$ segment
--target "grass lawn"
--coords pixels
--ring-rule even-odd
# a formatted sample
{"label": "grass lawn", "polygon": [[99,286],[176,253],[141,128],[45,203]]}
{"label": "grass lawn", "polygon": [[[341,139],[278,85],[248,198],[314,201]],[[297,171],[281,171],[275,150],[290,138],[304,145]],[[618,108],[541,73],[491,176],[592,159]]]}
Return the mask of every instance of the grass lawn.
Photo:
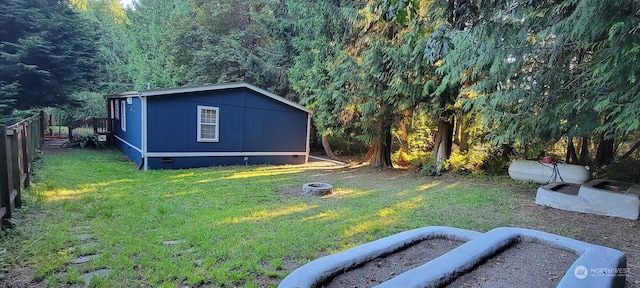
{"label": "grass lawn", "polygon": [[[433,225],[442,225],[482,231],[502,226],[534,227],[571,237],[590,238],[579,225],[553,225],[553,219],[530,217],[519,202],[523,188],[534,190],[533,186],[519,186],[503,178],[498,185],[488,181],[468,178],[431,178],[397,170],[355,169],[313,169],[303,166],[239,166],[181,170],[139,171],[129,162],[120,161],[122,154],[112,150],[74,150],[64,153],[43,156],[38,165],[32,187],[25,194],[29,200],[13,221],[16,226],[0,238],[0,255],[5,271],[22,267],[22,273],[33,283],[44,286],[84,285],[83,272],[99,269],[110,269],[109,276],[91,279],[91,287],[176,287],[180,286],[231,287],[273,287],[292,270],[314,259],[409,229]],[[323,197],[303,197],[292,192],[311,180],[333,183],[335,194]],[[74,259],[88,255],[97,255],[86,264],[73,264]],[[617,224],[637,230],[635,221],[620,220]]]}

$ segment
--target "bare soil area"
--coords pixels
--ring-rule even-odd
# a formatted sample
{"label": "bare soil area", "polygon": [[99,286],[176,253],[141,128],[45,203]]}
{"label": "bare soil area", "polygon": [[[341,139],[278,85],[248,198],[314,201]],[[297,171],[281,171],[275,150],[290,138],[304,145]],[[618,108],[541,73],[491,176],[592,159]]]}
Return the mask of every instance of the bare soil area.
{"label": "bare soil area", "polygon": [[579,190],[580,186],[576,184],[563,184],[551,190],[558,192],[565,193],[563,194],[577,195],[579,194]]}
{"label": "bare soil area", "polygon": [[372,287],[380,284],[402,273],[419,266],[451,250],[464,243],[462,242],[439,238],[435,238],[418,242],[402,250],[383,257],[378,258],[352,270],[343,273],[320,286],[324,288],[363,287]]}
{"label": "bare soil area", "polygon": [[563,271],[566,271],[578,257],[573,253],[554,248],[538,243],[518,242],[509,248],[489,259],[487,261],[470,272],[459,277],[447,286],[448,288],[461,287],[466,288],[470,287],[487,288],[504,288],[519,287],[523,288],[552,287],[556,287],[560,280],[564,275]]}

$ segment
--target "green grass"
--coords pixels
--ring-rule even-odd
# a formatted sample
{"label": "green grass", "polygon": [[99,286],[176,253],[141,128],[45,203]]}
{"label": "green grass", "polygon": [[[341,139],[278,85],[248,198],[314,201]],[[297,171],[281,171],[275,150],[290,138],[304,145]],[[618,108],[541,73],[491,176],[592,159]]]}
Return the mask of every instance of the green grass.
{"label": "green grass", "polygon": [[[106,279],[94,279],[91,284],[100,287],[127,287],[142,286],[167,287],[207,285],[213,287],[252,287],[275,286],[291,269],[314,259],[409,229],[433,225],[443,225],[482,231],[511,224],[514,217],[514,192],[469,180],[422,177],[411,173],[363,168],[348,170],[315,170],[292,166],[239,166],[181,170],[139,171],[131,163],[118,161],[123,156],[116,151],[75,150],[64,154],[43,156],[32,186],[25,194],[30,199],[15,219],[16,227],[0,239],[0,248],[7,251],[0,255],[5,267],[17,265],[34,267],[34,279],[55,286],[82,283],[81,274],[94,269],[109,268],[113,271]],[[277,192],[313,181],[325,181],[333,184],[336,191],[333,196],[309,198]],[[69,264],[75,257],[98,252],[102,255],[83,265]],[[79,246],[82,242],[77,235],[83,233],[92,234],[91,246]],[[176,245],[164,245],[162,241],[181,240]]]}

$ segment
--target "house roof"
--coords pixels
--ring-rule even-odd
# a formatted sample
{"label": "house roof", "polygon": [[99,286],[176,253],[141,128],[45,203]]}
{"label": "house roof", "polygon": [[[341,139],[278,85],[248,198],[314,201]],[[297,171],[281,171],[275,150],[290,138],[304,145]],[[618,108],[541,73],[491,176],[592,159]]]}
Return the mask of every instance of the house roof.
{"label": "house roof", "polygon": [[250,84],[242,82],[238,82],[234,83],[229,83],[209,85],[184,87],[168,88],[156,89],[140,91],[133,91],[103,96],[106,99],[136,97],[151,97],[166,96],[185,93],[211,91],[242,88],[246,88],[285,104],[311,114],[312,111],[301,105],[292,101]]}

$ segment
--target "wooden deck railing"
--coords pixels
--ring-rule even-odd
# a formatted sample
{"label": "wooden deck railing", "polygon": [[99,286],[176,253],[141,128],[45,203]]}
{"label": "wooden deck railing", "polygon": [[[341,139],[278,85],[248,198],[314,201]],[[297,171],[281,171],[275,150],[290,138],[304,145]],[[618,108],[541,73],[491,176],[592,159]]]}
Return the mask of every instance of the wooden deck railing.
{"label": "wooden deck railing", "polygon": [[106,135],[110,136],[112,132],[112,120],[108,118],[93,117],[84,120],[78,121],[70,125],[68,129],[69,133],[69,139],[72,140],[74,134],[83,133],[87,133],[87,132],[100,135]]}
{"label": "wooden deck railing", "polygon": [[12,217],[15,209],[20,207],[22,203],[21,194],[22,190],[30,185],[29,175],[32,170],[32,162],[34,161],[37,151],[41,147],[45,132],[45,113],[41,111],[38,115],[33,116],[11,126],[0,125],[0,218],[4,220]]}

